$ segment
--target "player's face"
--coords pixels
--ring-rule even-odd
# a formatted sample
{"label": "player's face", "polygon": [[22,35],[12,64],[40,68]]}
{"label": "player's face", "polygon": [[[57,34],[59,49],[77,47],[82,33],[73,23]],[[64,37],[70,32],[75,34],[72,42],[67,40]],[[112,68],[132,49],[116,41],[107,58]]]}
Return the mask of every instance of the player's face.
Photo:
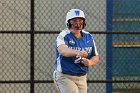
{"label": "player's face", "polygon": [[74,18],[70,20],[71,27],[70,30],[74,33],[78,33],[82,30],[84,23],[84,22],[83,18]]}

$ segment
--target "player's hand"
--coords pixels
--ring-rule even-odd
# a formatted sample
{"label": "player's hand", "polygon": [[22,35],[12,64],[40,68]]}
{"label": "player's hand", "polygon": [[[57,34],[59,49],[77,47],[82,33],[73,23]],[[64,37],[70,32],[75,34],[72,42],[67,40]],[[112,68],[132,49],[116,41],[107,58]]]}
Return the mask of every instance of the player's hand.
{"label": "player's hand", "polygon": [[92,66],[93,65],[91,60],[90,60],[86,58],[82,58],[83,61],[81,62],[86,66]]}
{"label": "player's hand", "polygon": [[79,56],[83,58],[87,58],[88,54],[86,51],[78,51],[77,57],[78,56]]}

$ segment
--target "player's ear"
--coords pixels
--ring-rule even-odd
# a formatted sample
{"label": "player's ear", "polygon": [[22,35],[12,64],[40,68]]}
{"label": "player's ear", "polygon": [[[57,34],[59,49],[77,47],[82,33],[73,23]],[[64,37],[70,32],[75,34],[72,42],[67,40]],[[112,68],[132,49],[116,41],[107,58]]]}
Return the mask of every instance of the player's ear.
{"label": "player's ear", "polygon": [[70,20],[68,20],[67,25],[68,28],[71,28],[71,25]]}
{"label": "player's ear", "polygon": [[83,26],[83,30],[86,26],[86,24],[85,19],[83,19],[84,23]]}
{"label": "player's ear", "polygon": [[86,26],[86,23],[84,21],[83,28],[83,30]]}

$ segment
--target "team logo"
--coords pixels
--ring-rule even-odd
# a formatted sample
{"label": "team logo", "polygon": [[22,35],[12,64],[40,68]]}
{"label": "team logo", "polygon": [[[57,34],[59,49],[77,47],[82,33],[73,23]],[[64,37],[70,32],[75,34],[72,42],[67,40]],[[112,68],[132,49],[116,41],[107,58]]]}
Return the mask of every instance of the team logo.
{"label": "team logo", "polygon": [[70,39],[69,42],[70,45],[75,45],[75,41],[72,39]]}
{"label": "team logo", "polygon": [[79,16],[80,15],[80,11],[76,10],[78,11],[75,11],[76,16]]}

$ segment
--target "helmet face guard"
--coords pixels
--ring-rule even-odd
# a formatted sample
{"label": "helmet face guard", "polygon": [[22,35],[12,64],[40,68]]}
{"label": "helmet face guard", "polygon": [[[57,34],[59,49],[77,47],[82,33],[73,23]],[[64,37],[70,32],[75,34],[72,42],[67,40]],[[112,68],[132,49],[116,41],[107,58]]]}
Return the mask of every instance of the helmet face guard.
{"label": "helmet face guard", "polygon": [[[71,25],[75,25],[70,22],[71,18],[69,21],[68,19],[67,26],[69,29],[73,26]],[[85,19],[83,19],[83,20],[83,24],[81,25],[82,27],[83,30],[85,26],[86,26],[85,21]]]}
{"label": "helmet face guard", "polygon": [[83,30],[86,24],[85,23],[85,16],[83,11],[79,9],[72,9],[70,10],[69,10],[66,16],[66,24],[68,28],[72,28],[71,27],[70,19],[77,18],[78,17],[83,18],[84,22],[83,26]]}

